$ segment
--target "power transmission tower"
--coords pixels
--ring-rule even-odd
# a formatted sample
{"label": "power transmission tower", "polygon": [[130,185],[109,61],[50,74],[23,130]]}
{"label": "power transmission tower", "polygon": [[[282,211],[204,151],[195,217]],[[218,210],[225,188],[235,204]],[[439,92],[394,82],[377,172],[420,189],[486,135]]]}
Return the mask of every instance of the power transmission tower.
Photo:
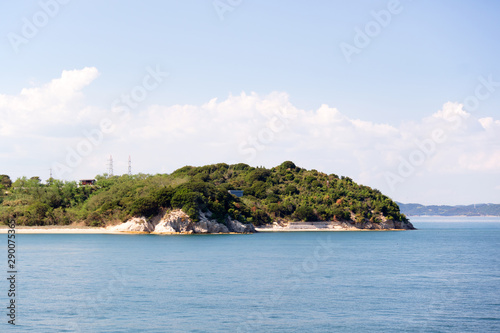
{"label": "power transmission tower", "polygon": [[131,176],[132,174],[132,164],[130,155],[129,154],[128,165],[128,175]]}
{"label": "power transmission tower", "polygon": [[50,170],[50,176],[47,182],[47,184],[51,185],[53,182],[52,168],[48,169]]}
{"label": "power transmission tower", "polygon": [[113,176],[113,161],[112,156],[111,154],[108,162],[108,176],[111,177]]}

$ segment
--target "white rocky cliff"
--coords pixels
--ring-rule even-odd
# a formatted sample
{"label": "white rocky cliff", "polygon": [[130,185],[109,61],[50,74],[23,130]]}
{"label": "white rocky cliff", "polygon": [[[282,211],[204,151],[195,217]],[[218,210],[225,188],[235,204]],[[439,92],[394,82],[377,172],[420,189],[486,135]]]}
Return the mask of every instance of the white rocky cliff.
{"label": "white rocky cliff", "polygon": [[194,221],[180,209],[176,209],[165,213],[164,215],[157,216],[149,220],[143,217],[139,218],[135,217],[117,226],[108,227],[110,231],[133,232],[140,232],[160,234],[172,234],[211,233],[251,233],[256,232],[252,224],[242,224],[241,222],[228,218],[225,224],[220,223],[214,219],[210,219],[210,213],[206,214],[200,213],[200,220],[197,222]]}

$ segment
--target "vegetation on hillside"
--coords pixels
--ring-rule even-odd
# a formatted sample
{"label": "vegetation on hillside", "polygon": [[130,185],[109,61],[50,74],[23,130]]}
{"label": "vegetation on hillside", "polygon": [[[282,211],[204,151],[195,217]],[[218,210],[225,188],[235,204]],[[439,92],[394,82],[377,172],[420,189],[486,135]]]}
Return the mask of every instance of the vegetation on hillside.
{"label": "vegetation on hillside", "polygon": [[[239,221],[256,225],[267,224],[277,220],[310,221],[326,221],[379,222],[386,219],[397,221],[407,221],[396,203],[376,189],[356,184],[352,179],[297,167],[293,162],[288,161],[271,169],[255,168],[245,164],[228,165],[223,163],[198,167],[185,166],[170,174],[147,175],[143,174],[107,177],[107,175],[97,176],[95,185],[79,186],[77,182],[66,182],[50,179],[43,185],[38,177],[28,178],[24,177],[12,182],[8,176],[0,174],[0,222],[6,224],[13,218],[21,225],[65,225],[75,222],[82,221],[91,226],[100,226],[110,221],[124,221],[133,216],[154,216],[164,209],[181,208],[196,221],[199,217],[199,212],[211,212],[213,217],[223,223],[228,216]],[[229,194],[227,190],[244,190],[244,197],[238,198]]]}

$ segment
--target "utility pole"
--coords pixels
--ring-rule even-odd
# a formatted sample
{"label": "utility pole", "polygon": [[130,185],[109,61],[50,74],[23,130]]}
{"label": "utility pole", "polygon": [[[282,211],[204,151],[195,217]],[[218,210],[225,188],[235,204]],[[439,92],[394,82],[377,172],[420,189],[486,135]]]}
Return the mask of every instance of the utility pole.
{"label": "utility pole", "polygon": [[110,155],[108,163],[108,177],[112,177],[113,175],[113,160],[112,155]]}
{"label": "utility pole", "polygon": [[49,169],[50,172],[50,176],[47,182],[49,186],[50,185],[51,185],[53,181],[52,170],[52,168]]}
{"label": "utility pole", "polygon": [[132,166],[131,157],[129,154],[128,165],[128,175],[131,176],[132,174]]}

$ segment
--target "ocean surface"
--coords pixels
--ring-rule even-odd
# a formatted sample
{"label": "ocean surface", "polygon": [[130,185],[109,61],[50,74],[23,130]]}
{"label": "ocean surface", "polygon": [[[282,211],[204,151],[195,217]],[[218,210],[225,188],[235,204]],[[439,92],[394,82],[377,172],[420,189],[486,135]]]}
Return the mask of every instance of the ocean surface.
{"label": "ocean surface", "polygon": [[[500,218],[443,218],[427,217],[411,219],[418,231],[261,233],[252,235],[199,235],[177,236],[139,235],[42,235],[17,234],[18,273],[16,277],[16,327],[7,324],[8,280],[0,284],[0,301],[4,312],[0,325],[0,332],[454,332],[500,332]],[[4,233],[4,269],[7,276],[7,237]]]}

